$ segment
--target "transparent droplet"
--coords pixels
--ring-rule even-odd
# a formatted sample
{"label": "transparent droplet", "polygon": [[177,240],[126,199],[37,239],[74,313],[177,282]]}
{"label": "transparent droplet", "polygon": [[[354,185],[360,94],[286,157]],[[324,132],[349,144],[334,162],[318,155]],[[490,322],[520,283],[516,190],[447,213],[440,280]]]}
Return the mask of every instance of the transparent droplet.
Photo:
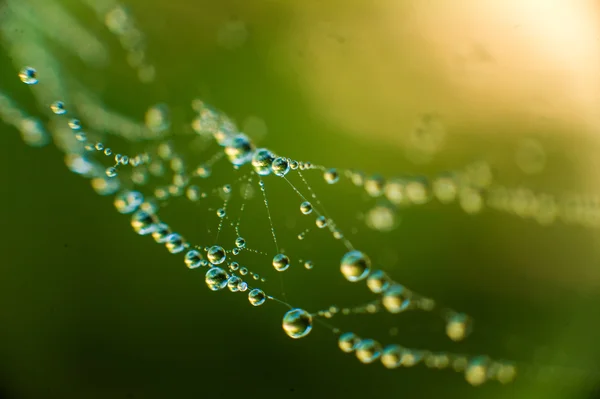
{"label": "transparent droplet", "polygon": [[288,269],[290,264],[290,259],[284,254],[281,254],[281,253],[274,256],[272,263],[275,270],[282,272]]}
{"label": "transparent droplet", "polygon": [[202,178],[207,178],[211,175],[212,171],[211,167],[208,165],[199,165],[195,171],[195,175]]}
{"label": "transparent droplet", "polygon": [[185,242],[182,237],[182,236],[176,233],[172,233],[167,236],[165,241],[165,245],[167,249],[170,253],[175,254],[182,252],[186,247]]}
{"label": "transparent droplet", "polygon": [[372,197],[380,197],[384,192],[385,185],[385,181],[382,176],[377,175],[373,175],[364,181],[364,187],[367,193]]}
{"label": "transparent droplet", "polygon": [[340,349],[344,352],[349,353],[353,352],[356,348],[360,341],[360,338],[355,334],[351,332],[348,332],[341,335],[338,340],[338,345]]}
{"label": "transparent droplet", "polygon": [[244,276],[248,274],[248,269],[245,267],[241,267],[239,271],[240,275]]}
{"label": "transparent droplet", "polygon": [[76,132],[74,136],[76,140],[80,142],[84,142],[87,140],[87,136],[86,133],[79,131],[77,132]]}
{"label": "transparent droplet", "polygon": [[235,241],[235,244],[237,248],[245,248],[246,244],[245,239],[241,237],[237,237]]}
{"label": "transparent droplet", "polygon": [[414,177],[407,181],[404,189],[407,199],[412,203],[417,205],[421,205],[429,202],[430,198],[430,188],[429,183],[427,179],[423,177]]}
{"label": "transparent droplet", "polygon": [[76,131],[81,130],[82,126],[80,121],[77,119],[70,119],[68,122],[68,126],[74,131]]}
{"label": "transparent droplet", "polygon": [[235,292],[239,291],[239,286],[243,280],[239,277],[238,277],[234,275],[230,276],[227,282],[228,287],[231,292]]}
{"label": "transparent droplet", "polygon": [[261,289],[255,288],[250,291],[248,295],[248,299],[251,305],[255,306],[259,306],[265,303],[266,299],[266,295]]}
{"label": "transparent droplet", "polygon": [[309,270],[313,268],[313,266],[314,266],[312,261],[308,260],[304,262],[304,265],[305,269]]}
{"label": "transparent droplet", "polygon": [[214,265],[216,265],[220,264],[224,262],[226,258],[226,253],[224,249],[220,246],[215,245],[215,246],[210,247],[207,253],[207,257],[210,262]]}
{"label": "transparent droplet", "polygon": [[486,382],[488,378],[487,375],[488,375],[489,359],[483,356],[479,356],[474,358],[470,360],[465,371],[465,378],[469,384],[474,386],[478,386]]}
{"label": "transparent droplet", "polygon": [[109,167],[105,170],[106,176],[110,177],[114,177],[117,176],[118,173],[116,168],[114,167]]}
{"label": "transparent droplet", "polygon": [[411,303],[411,299],[412,295],[410,291],[403,286],[399,284],[393,284],[385,291],[383,295],[382,302],[383,306],[391,313],[399,313],[409,308]]}
{"label": "transparent droplet", "polygon": [[186,197],[191,201],[197,201],[201,198],[200,194],[200,190],[198,186],[194,185],[190,185],[186,190]]}
{"label": "transparent droplet", "polygon": [[61,101],[56,101],[52,103],[50,107],[52,112],[57,115],[62,115],[66,114],[67,111],[66,111],[64,103]]}
{"label": "transparent droplet", "polygon": [[467,315],[463,313],[453,313],[449,318],[446,325],[446,333],[449,338],[454,341],[460,341],[464,339],[468,336],[471,331],[472,327],[472,319]]}
{"label": "transparent droplet", "polygon": [[343,257],[342,256],[340,270],[346,279],[351,282],[356,282],[365,279],[370,274],[371,261],[367,255],[357,250],[347,252]]}
{"label": "transparent droplet", "polygon": [[22,82],[29,85],[37,84],[38,83],[37,72],[34,68],[30,67],[24,67],[19,73],[19,77]]}
{"label": "transparent droplet", "polygon": [[282,323],[282,327],[287,335],[292,338],[297,339],[304,337],[309,334],[312,329],[312,317],[309,313],[302,309],[296,308],[289,311],[284,315]]}
{"label": "transparent droplet", "polygon": [[237,261],[236,263],[235,261],[230,263],[229,267],[231,271],[237,271],[239,269],[239,265]]}
{"label": "transparent droplet", "polygon": [[402,358],[405,352],[404,348],[398,345],[393,344],[385,347],[382,352],[381,357],[381,361],[384,366],[389,369],[397,368],[397,367],[401,366],[402,362]]}
{"label": "transparent droplet", "polygon": [[381,270],[375,270],[368,276],[367,281],[367,285],[370,290],[374,293],[378,294],[384,292],[388,288],[390,284],[390,280],[386,273]]}
{"label": "transparent droplet", "polygon": [[219,208],[216,213],[219,218],[224,218],[226,216],[226,212],[225,209],[221,208]]}
{"label": "transparent droplet", "polygon": [[205,281],[210,290],[217,291],[223,289],[227,286],[229,276],[224,270],[219,267],[213,267],[207,271],[205,277]]}
{"label": "transparent droplet", "polygon": [[258,175],[265,176],[271,174],[271,166],[274,160],[274,155],[267,149],[262,148],[256,150],[253,155],[252,160],[252,165]]}
{"label": "transparent droplet", "polygon": [[288,160],[286,158],[278,157],[273,162],[271,166],[271,168],[274,174],[280,177],[284,176],[289,172],[290,168]]}
{"label": "transparent droplet", "polygon": [[143,194],[138,191],[131,191],[127,190],[120,193],[116,195],[114,201],[114,205],[118,212],[122,214],[129,214],[135,212],[141,205],[144,201]]}
{"label": "transparent droplet", "polygon": [[315,222],[316,226],[319,228],[323,228],[327,226],[327,220],[324,216],[320,215],[322,216],[318,216]]}
{"label": "transparent droplet", "polygon": [[158,223],[155,227],[155,228],[152,234],[153,239],[158,243],[165,243],[167,238],[171,233],[171,230],[169,226],[164,223]]}
{"label": "transparent droplet", "polygon": [[143,210],[138,210],[132,215],[131,224],[132,227],[136,233],[142,235],[146,235],[154,232],[156,225],[157,221],[156,217],[152,214]]}
{"label": "transparent droplet", "polygon": [[302,214],[307,215],[311,213],[312,213],[313,209],[311,202],[305,201],[301,203],[300,208]]}
{"label": "transparent droplet", "polygon": [[324,177],[325,181],[329,184],[334,184],[339,181],[339,175],[336,169],[332,168],[324,172]]}
{"label": "transparent droplet", "polygon": [[444,175],[439,177],[434,180],[432,188],[434,196],[442,203],[445,204],[452,202],[456,199],[458,192],[458,186],[456,180],[453,176],[449,175]]}
{"label": "transparent droplet", "polygon": [[362,339],[358,344],[355,349],[355,353],[357,357],[362,363],[367,364],[372,363],[380,357],[382,349],[381,345],[377,341],[370,339]]}
{"label": "transparent droplet", "polygon": [[197,250],[193,249],[191,250],[190,250],[186,253],[184,261],[187,267],[191,269],[198,268],[201,264],[202,256],[200,252]]}

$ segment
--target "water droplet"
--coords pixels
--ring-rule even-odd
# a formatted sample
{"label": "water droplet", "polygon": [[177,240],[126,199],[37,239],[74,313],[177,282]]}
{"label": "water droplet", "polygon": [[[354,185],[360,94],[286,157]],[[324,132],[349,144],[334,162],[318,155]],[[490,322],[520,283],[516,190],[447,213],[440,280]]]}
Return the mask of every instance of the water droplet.
{"label": "water droplet", "polygon": [[82,126],[80,121],[77,119],[70,119],[68,122],[68,126],[74,131],[81,130]]}
{"label": "water droplet", "polygon": [[184,261],[187,267],[191,269],[198,268],[201,264],[202,256],[198,250],[194,249],[190,250],[186,253]]}
{"label": "water droplet", "polygon": [[252,165],[257,173],[261,176],[265,176],[271,174],[271,166],[274,160],[274,155],[267,149],[262,148],[256,150],[252,158]]}
{"label": "water droplet", "polygon": [[219,208],[216,213],[219,218],[224,218],[226,216],[226,212],[225,209],[221,208]]}
{"label": "water droplet", "polygon": [[313,266],[314,266],[312,261],[308,260],[304,262],[304,265],[305,269],[309,270],[313,268]]}
{"label": "water droplet", "polygon": [[211,175],[212,171],[211,167],[208,165],[201,165],[197,167],[194,173],[196,176],[201,177],[205,179]]}
{"label": "water droplet", "polygon": [[465,371],[465,378],[469,384],[474,386],[478,386],[486,382],[488,377],[487,376],[488,372],[489,360],[486,356],[480,356],[474,358],[470,360]]}
{"label": "water droplet", "polygon": [[265,303],[266,299],[266,295],[261,289],[255,288],[250,291],[248,295],[248,299],[250,303],[254,306],[259,306]]}
{"label": "water droplet", "polygon": [[432,188],[434,196],[442,203],[445,204],[452,202],[456,199],[458,191],[458,186],[456,180],[452,175],[447,174],[438,177],[434,180]]}
{"label": "water droplet", "polygon": [[383,306],[391,313],[399,313],[409,308],[411,301],[412,293],[403,286],[399,284],[393,284],[385,291],[383,295],[382,302]]}
{"label": "water droplet", "polygon": [[251,140],[244,134],[238,134],[226,141],[225,152],[229,159],[231,163],[235,166],[240,166],[245,164],[251,161],[255,149],[253,144]]}
{"label": "water droplet", "polygon": [[292,338],[297,339],[304,337],[309,334],[312,329],[312,317],[309,313],[302,309],[296,308],[289,311],[284,315],[283,319],[282,326],[285,332],[288,336]]}
{"label": "water droplet", "polygon": [[138,191],[131,191],[127,190],[120,193],[116,195],[114,201],[114,205],[118,212],[122,214],[129,214],[134,212],[140,207],[144,200],[143,194]]}
{"label": "water droplet", "polygon": [[210,247],[207,253],[207,257],[210,262],[214,265],[216,265],[220,264],[224,262],[226,258],[226,253],[224,249],[220,246],[215,245],[215,246]]}
{"label": "water droplet", "polygon": [[325,181],[329,184],[334,184],[339,181],[339,175],[336,169],[332,168],[324,172],[324,177]]}
{"label": "water droplet", "polygon": [[385,185],[385,181],[382,176],[377,175],[373,175],[364,181],[364,187],[367,193],[372,197],[380,197],[384,192]]}
{"label": "water droplet", "polygon": [[244,276],[248,274],[248,269],[245,267],[241,267],[239,271],[240,275]]}
{"label": "water droplet", "polygon": [[351,282],[356,282],[365,279],[370,274],[371,261],[367,255],[359,251],[354,250],[345,254],[341,260],[341,266],[340,268],[342,273],[347,280]]}
{"label": "water droplet", "polygon": [[389,286],[390,280],[386,273],[381,270],[375,270],[368,276],[367,281],[367,285],[370,290],[374,293],[378,294],[384,292]]}
{"label": "water droplet", "polygon": [[380,357],[382,348],[380,344],[376,341],[371,339],[362,339],[358,344],[355,349],[356,356],[362,363],[367,364],[372,363]]}
{"label": "water droplet", "polygon": [[313,210],[312,204],[310,202],[306,201],[305,201],[301,203],[300,208],[302,214],[306,215],[310,214]]}
{"label": "water droplet", "polygon": [[383,350],[381,357],[381,361],[384,366],[389,369],[397,368],[397,367],[401,366],[402,362],[402,358],[405,352],[404,348],[398,345],[393,344],[385,347]]}
{"label": "water droplet", "polygon": [[52,112],[57,115],[62,115],[66,114],[67,111],[66,111],[64,103],[61,101],[56,101],[52,103],[50,107]]}
{"label": "water droplet", "polygon": [[246,244],[245,239],[241,237],[237,237],[235,241],[235,244],[237,248],[245,248]]}
{"label": "water droplet", "polygon": [[239,291],[239,286],[243,280],[241,278],[234,275],[234,276],[229,277],[227,284],[228,287],[231,292],[235,292]]}
{"label": "water droplet", "polygon": [[74,136],[76,140],[80,142],[84,142],[87,140],[87,136],[86,133],[82,132],[76,132]]}
{"label": "water droplet", "polygon": [[449,318],[446,325],[446,333],[449,338],[454,341],[460,341],[464,339],[468,336],[471,331],[472,327],[472,319],[467,315],[463,313],[453,313]]}
{"label": "water droplet", "polygon": [[280,157],[277,157],[272,163],[271,168],[274,174],[280,177],[284,176],[289,172],[290,168],[288,160],[284,158]]}
{"label": "water droplet", "polygon": [[167,249],[170,253],[175,254],[182,252],[185,248],[186,247],[185,243],[183,239],[179,234],[175,233],[172,233],[167,236],[165,241],[165,245]]}
{"label": "water droplet", "polygon": [[171,234],[171,230],[169,226],[164,223],[158,223],[155,227],[155,229],[152,234],[153,239],[158,243],[165,243],[168,236]]}
{"label": "water droplet", "polygon": [[154,232],[156,225],[157,221],[156,217],[152,214],[143,210],[138,210],[132,215],[131,224],[132,227],[136,233],[142,235],[146,235]]}
{"label": "water droplet", "polygon": [[349,353],[353,352],[356,348],[360,341],[360,338],[355,334],[351,332],[348,332],[341,335],[338,340],[338,345],[340,349],[344,352]]}
{"label": "water droplet", "polygon": [[323,228],[327,226],[327,221],[325,217],[321,215],[322,216],[318,216],[315,222],[317,227],[319,228]]}
{"label": "water droplet", "polygon": [[227,286],[229,276],[224,270],[219,267],[213,267],[207,271],[205,277],[205,281],[207,285],[211,290],[216,291],[223,289]]}
{"label": "water droplet", "polygon": [[106,156],[110,156],[112,154],[112,150],[110,148],[106,148],[104,151],[104,153]]}
{"label": "water droplet", "polygon": [[273,266],[276,270],[281,272],[287,270],[290,264],[290,259],[284,254],[279,254],[275,255],[272,262]]}
{"label": "water droplet", "polygon": [[106,176],[110,177],[114,177],[117,176],[118,173],[116,168],[114,167],[109,167],[105,170]]}
{"label": "water droplet", "polygon": [[19,77],[22,82],[29,85],[37,84],[38,83],[37,72],[34,68],[30,67],[24,67],[19,73]]}

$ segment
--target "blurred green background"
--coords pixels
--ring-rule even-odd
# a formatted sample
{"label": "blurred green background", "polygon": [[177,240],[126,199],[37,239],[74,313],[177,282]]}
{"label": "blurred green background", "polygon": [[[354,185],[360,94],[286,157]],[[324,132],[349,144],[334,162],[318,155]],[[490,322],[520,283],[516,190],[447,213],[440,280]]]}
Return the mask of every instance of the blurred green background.
{"label": "blurred green background", "polygon": [[[0,210],[4,233],[0,268],[0,396],[6,398],[411,397],[411,398],[594,398],[598,381],[600,280],[597,231],[558,223],[545,228],[532,221],[485,209],[480,216],[466,216],[457,206],[433,204],[401,210],[399,227],[391,233],[372,232],[356,216],[376,203],[346,182],[327,187],[317,173],[306,176],[343,231],[358,227],[351,241],[398,281],[476,318],[474,334],[464,343],[454,344],[445,335],[439,317],[405,314],[393,317],[382,314],[334,318],[331,324],[385,342],[432,350],[480,354],[528,363],[515,383],[504,387],[494,381],[474,389],[457,373],[422,368],[387,370],[379,364],[361,365],[354,357],[338,351],[335,337],[318,323],[307,338],[291,341],[279,327],[285,308],[270,302],[259,308],[250,307],[244,295],[209,292],[200,271],[188,271],[180,258],[131,231],[128,218],[115,213],[111,200],[95,195],[88,182],[66,170],[61,154],[52,145],[39,149],[27,147],[12,127],[1,125],[1,170],[5,171]],[[48,44],[69,77],[79,80],[111,108],[141,120],[149,104],[164,102],[172,107],[174,136],[191,120],[190,101],[198,97],[224,110],[240,124],[251,115],[262,119],[269,131],[261,142],[280,154],[338,168],[353,168],[391,176],[458,169],[475,160],[490,160],[503,184],[559,193],[587,191],[595,173],[587,169],[595,151],[595,138],[571,132],[580,128],[572,120],[531,118],[540,108],[526,97],[516,98],[513,107],[494,107],[494,96],[453,101],[456,88],[437,64],[434,49],[410,43],[381,48],[386,30],[379,29],[383,6],[335,2],[298,5],[279,1],[130,1],[127,3],[139,27],[146,34],[149,60],[157,67],[155,84],[139,84],[135,72],[128,68],[117,40],[107,32],[89,9],[75,0],[57,2],[110,48],[110,63],[105,68],[90,68],[66,50],[49,40]],[[294,305],[314,311],[333,305],[358,305],[368,298],[365,287],[344,284],[337,268],[344,248],[322,231],[312,232],[304,243],[294,237],[308,225],[298,211],[299,201],[284,182],[271,178],[266,183],[279,241],[293,259],[313,259],[316,267],[311,272],[295,266],[283,276],[285,296]],[[406,157],[405,138],[421,113],[442,114],[448,137],[432,162],[416,165]],[[173,228],[202,245],[211,245],[218,219],[203,206],[217,208],[218,200],[196,208],[175,198],[164,215]],[[410,58],[410,65],[384,86],[366,87],[359,79],[338,82],[331,97],[313,88],[334,79],[336,68],[350,78],[363,72],[361,65],[395,65],[389,58]],[[273,252],[265,208],[259,195],[249,203],[242,230],[251,247]],[[0,52],[1,88],[31,113],[49,117],[47,109],[36,108],[28,88],[18,82],[9,52]],[[549,161],[543,173],[527,177],[514,165],[515,150],[523,137],[542,141]],[[282,297],[279,278],[263,257],[245,257],[248,267],[267,278],[266,292]],[[366,62],[359,52],[361,37],[383,35]],[[211,181],[215,187],[232,179],[224,163]],[[211,155],[183,149],[190,164]],[[334,44],[345,65],[324,56]],[[470,119],[480,103],[496,111]],[[387,103],[396,115],[392,118],[373,104]],[[320,32],[303,46],[297,41],[310,31]],[[346,115],[362,127],[355,131],[341,120]],[[361,99],[357,103],[330,103],[337,97]],[[124,148],[129,143],[109,137],[109,146]],[[407,38],[422,32],[404,33]]]}

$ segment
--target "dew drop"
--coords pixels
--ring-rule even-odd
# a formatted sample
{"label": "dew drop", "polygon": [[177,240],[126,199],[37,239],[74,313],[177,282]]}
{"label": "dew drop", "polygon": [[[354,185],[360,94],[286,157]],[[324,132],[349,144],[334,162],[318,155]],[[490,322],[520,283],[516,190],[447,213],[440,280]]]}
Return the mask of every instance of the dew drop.
{"label": "dew drop", "polygon": [[251,305],[255,306],[259,306],[265,303],[266,299],[266,295],[261,289],[255,288],[250,291],[248,295],[248,299]]}
{"label": "dew drop", "polygon": [[322,216],[318,216],[315,222],[316,226],[319,228],[323,228],[327,226],[327,220],[324,216],[320,215]]}
{"label": "dew drop", "polygon": [[376,341],[371,339],[362,339],[358,344],[355,349],[356,356],[361,362],[365,364],[369,364],[375,361],[380,357],[382,348],[380,344]]}
{"label": "dew drop", "polygon": [[112,177],[118,176],[117,175],[117,169],[114,167],[109,167],[105,170],[106,176],[113,178]]}
{"label": "dew drop", "polygon": [[176,233],[172,233],[167,236],[165,241],[165,245],[167,249],[170,253],[175,254],[182,252],[186,246],[184,241],[181,235]]}
{"label": "dew drop", "polygon": [[66,114],[67,111],[66,111],[64,103],[61,101],[56,101],[52,103],[50,107],[52,112],[57,115],[62,115]]}
{"label": "dew drop", "polygon": [[301,213],[305,215],[312,213],[313,209],[311,202],[305,201],[301,203],[300,208]]}
{"label": "dew drop", "polygon": [[367,285],[370,290],[374,293],[378,294],[384,292],[389,286],[390,280],[386,273],[381,270],[375,270],[368,276],[367,281]]}
{"label": "dew drop", "polygon": [[184,261],[187,267],[191,269],[197,268],[197,267],[201,266],[202,255],[201,254],[198,250],[194,249],[190,250],[186,253]]}
{"label": "dew drop", "polygon": [[222,264],[225,261],[226,257],[226,253],[224,249],[220,246],[215,245],[215,246],[210,247],[207,253],[207,257],[210,262],[214,265]]}
{"label": "dew drop", "polygon": [[205,277],[205,281],[208,287],[213,291],[217,291],[223,289],[227,286],[229,277],[225,271],[219,267],[213,267],[207,271]]}
{"label": "dew drop", "polygon": [[273,162],[271,168],[274,174],[280,177],[283,177],[289,172],[290,168],[289,163],[287,159],[281,157],[277,157]]}
{"label": "dew drop", "polygon": [[340,270],[346,279],[351,282],[356,282],[367,278],[370,272],[371,262],[368,256],[362,252],[354,250],[347,253],[342,257]]}
{"label": "dew drop", "polygon": [[325,181],[329,184],[334,184],[338,182],[339,180],[339,175],[336,169],[332,168],[324,172],[324,177]]}
{"label": "dew drop", "polygon": [[283,317],[282,326],[286,334],[290,337],[294,339],[298,339],[304,337],[309,334],[312,329],[312,317],[309,313],[302,309],[296,308],[287,312]]}
{"label": "dew drop", "polygon": [[348,332],[341,335],[338,340],[338,346],[343,352],[350,353],[354,351],[360,342],[360,338],[355,334],[351,332]]}
{"label": "dew drop", "polygon": [[246,242],[244,238],[242,237],[237,237],[235,241],[235,244],[237,248],[245,248],[246,244]]}
{"label": "dew drop", "polygon": [[33,85],[38,83],[37,72],[34,68],[30,67],[24,67],[19,73],[19,77],[22,82],[29,85]]}
{"label": "dew drop", "polygon": [[382,302],[383,306],[391,313],[399,313],[405,310],[410,306],[412,293],[403,286],[399,284],[394,284],[385,291],[383,295]]}
{"label": "dew drop", "polygon": [[284,254],[281,254],[281,253],[274,256],[272,263],[275,270],[282,272],[288,269],[290,264],[290,260],[289,257]]}

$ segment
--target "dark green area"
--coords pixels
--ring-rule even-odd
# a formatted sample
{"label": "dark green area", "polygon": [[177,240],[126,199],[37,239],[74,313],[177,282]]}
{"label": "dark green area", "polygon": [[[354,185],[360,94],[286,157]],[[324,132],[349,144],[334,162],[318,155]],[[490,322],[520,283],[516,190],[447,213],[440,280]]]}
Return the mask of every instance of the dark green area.
{"label": "dark green area", "polygon": [[[317,172],[307,172],[307,178],[342,230],[359,229],[351,241],[398,281],[449,306],[472,314],[476,321],[473,337],[456,345],[444,335],[443,323],[436,315],[368,315],[333,318],[332,324],[381,341],[437,351],[481,353],[538,366],[560,365],[564,368],[547,378],[525,367],[514,385],[502,386],[494,381],[479,388],[470,387],[458,373],[420,368],[387,370],[379,364],[366,366],[337,349],[336,337],[319,323],[308,337],[297,341],[287,338],[280,326],[285,307],[269,302],[259,309],[249,306],[246,295],[208,291],[202,271],[185,269],[181,256],[171,255],[148,237],[137,237],[129,226],[129,218],[115,212],[110,200],[96,195],[86,180],[67,171],[61,155],[52,145],[41,149],[25,147],[15,129],[0,124],[0,170],[4,170],[0,206],[2,225],[0,281],[0,398],[198,398],[202,397],[319,398],[587,398],[598,379],[597,310],[600,300],[597,287],[580,280],[598,280],[597,232],[560,224],[544,228],[514,216],[486,211],[480,216],[468,217],[454,205],[444,207],[436,203],[401,211],[400,228],[388,234],[371,231],[354,216],[376,203],[346,181],[328,187]],[[93,70],[57,47],[57,56],[68,70],[96,92],[110,108],[141,117],[149,105],[164,101],[173,107],[177,124],[190,121],[189,101],[199,96],[239,120],[254,114],[264,119],[270,131],[263,143],[280,153],[320,164],[359,169],[394,176],[410,173],[430,173],[491,155],[508,154],[514,143],[504,139],[482,139],[465,122],[460,152],[443,154],[434,164],[419,168],[406,161],[401,150],[370,139],[348,136],[321,121],[297,89],[302,79],[288,80],[273,72],[269,50],[290,17],[284,2],[265,2],[256,8],[234,2],[198,4],[179,0],[162,3],[134,1],[130,6],[141,29],[147,34],[149,53],[158,70],[157,85],[142,86],[123,60],[118,44],[83,6],[69,4],[111,48],[112,63],[105,70]],[[282,276],[288,302],[314,312],[332,304],[349,307],[370,298],[363,284],[349,285],[338,273],[343,246],[322,231],[314,231],[301,243],[295,235],[310,224],[298,210],[300,201],[281,179],[267,178],[267,192],[280,244],[295,262],[300,258],[314,260],[315,268],[309,272],[296,264]],[[164,211],[165,220],[195,243],[211,246],[218,220],[206,207],[219,207],[215,198],[195,207],[178,198]],[[272,254],[274,247],[259,191],[245,212],[242,230],[249,246]],[[558,153],[546,173],[529,184],[554,192],[578,186],[568,162]],[[225,50],[214,43],[219,20],[248,19],[249,41],[238,50]],[[15,80],[17,72],[4,52],[0,52],[1,88],[32,113],[36,112],[28,89]],[[264,290],[282,299],[280,276],[274,272],[267,257],[249,255],[242,261],[268,279]],[[224,161],[208,187],[230,182],[231,176]],[[529,183],[510,169],[502,175],[509,186]],[[213,154],[183,151],[191,164]],[[225,231],[219,240],[235,240],[231,231]],[[570,145],[577,151],[580,144],[557,142],[554,146]],[[128,144],[114,138],[112,148]],[[580,373],[588,377],[584,382],[571,375]],[[494,125],[502,130],[510,120]],[[536,134],[523,128],[522,136]]]}

